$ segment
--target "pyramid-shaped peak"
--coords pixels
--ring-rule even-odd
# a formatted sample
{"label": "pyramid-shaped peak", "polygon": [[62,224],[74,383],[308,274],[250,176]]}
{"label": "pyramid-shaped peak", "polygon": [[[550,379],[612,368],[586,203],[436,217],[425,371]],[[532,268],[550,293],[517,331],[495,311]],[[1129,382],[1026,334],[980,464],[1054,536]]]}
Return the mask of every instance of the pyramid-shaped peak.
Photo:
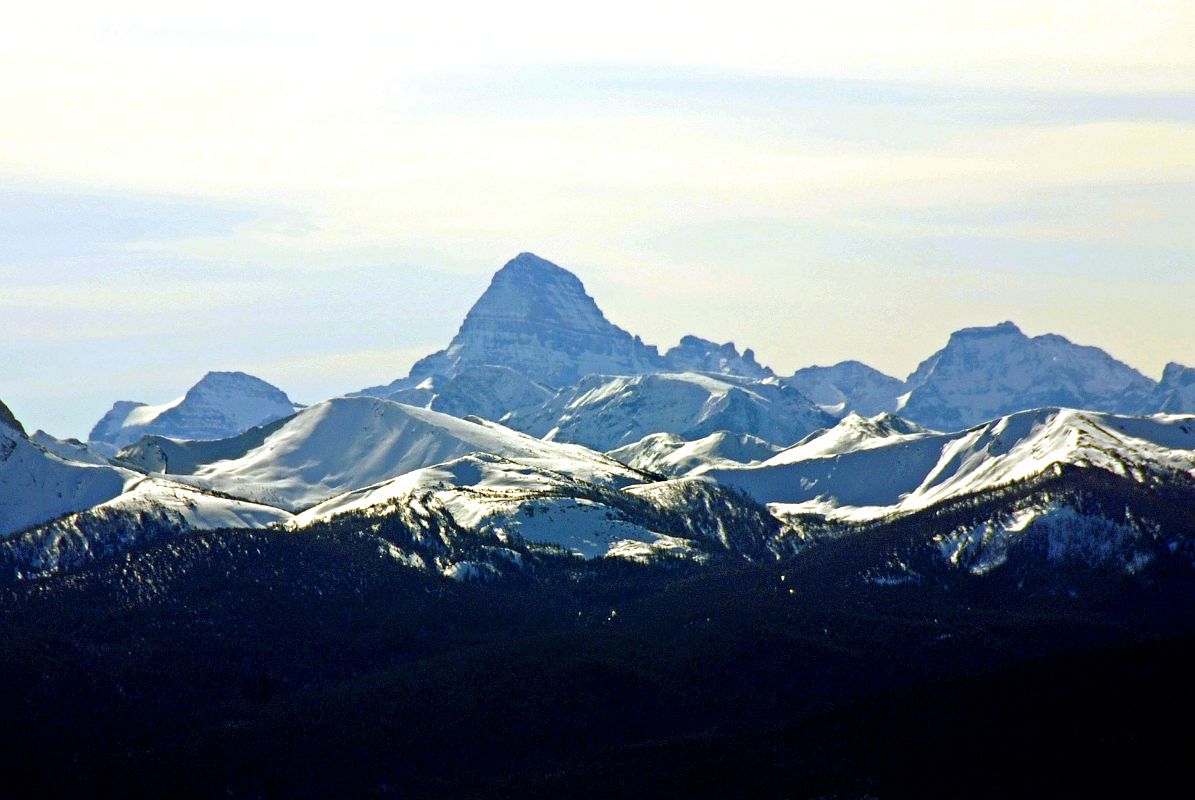
{"label": "pyramid-shaped peak", "polygon": [[502,365],[546,386],[556,388],[575,382],[580,376],[591,373],[634,374],[660,369],[663,364],[658,352],[624,330],[610,323],[575,274],[530,252],[524,252],[507,262],[493,277],[488,287],[470,310],[448,349],[424,358],[412,368],[411,377],[418,380],[429,375],[453,376],[468,365]]}

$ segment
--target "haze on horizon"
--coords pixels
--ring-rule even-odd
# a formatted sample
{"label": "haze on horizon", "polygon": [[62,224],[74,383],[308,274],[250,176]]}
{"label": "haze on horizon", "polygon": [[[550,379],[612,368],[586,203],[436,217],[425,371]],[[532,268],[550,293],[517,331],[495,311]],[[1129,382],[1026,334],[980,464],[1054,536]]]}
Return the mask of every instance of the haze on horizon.
{"label": "haze on horizon", "polygon": [[1073,4],[1060,2],[791,4],[609,3],[580,12],[547,2],[391,8],[349,2],[321,15],[286,4],[211,3],[186,14],[147,3],[52,3],[10,11],[0,35],[0,365],[0,396],[29,427],[81,437],[115,399],[167,402],[212,368],[250,371],[306,403],[401,376],[415,359],[444,346],[494,271],[519,251],[533,251],[576,273],[612,321],[664,349],[689,333],[750,348],[780,373],[855,357],[902,379],[957,328],[1013,320],[1031,335],[1052,331],[1097,346],[1156,378],[1167,360],[1195,364],[1191,311],[1195,287],[1195,7],[1190,2]]}

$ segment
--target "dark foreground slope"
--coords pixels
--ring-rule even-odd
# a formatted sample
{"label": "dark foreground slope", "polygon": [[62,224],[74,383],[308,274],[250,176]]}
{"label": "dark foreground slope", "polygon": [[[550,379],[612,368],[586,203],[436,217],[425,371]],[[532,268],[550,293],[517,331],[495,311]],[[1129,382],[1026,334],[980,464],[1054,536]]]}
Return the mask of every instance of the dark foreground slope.
{"label": "dark foreground slope", "polygon": [[306,532],[205,532],[146,546],[84,572],[7,589],[0,607],[2,774],[8,788],[90,796],[699,797],[1109,796],[1125,791],[1163,796],[1162,786],[1194,776],[1187,756],[1195,663],[1195,618],[1190,565],[1159,559],[1137,575],[1091,569],[1061,590],[1026,591],[1018,582],[948,570],[920,582],[881,586],[858,579],[908,533],[855,536],[825,543],[781,564],[705,566],[588,562],[526,550],[526,567],[490,584],[460,584],[410,570],[381,555],[375,541],[329,525]]}

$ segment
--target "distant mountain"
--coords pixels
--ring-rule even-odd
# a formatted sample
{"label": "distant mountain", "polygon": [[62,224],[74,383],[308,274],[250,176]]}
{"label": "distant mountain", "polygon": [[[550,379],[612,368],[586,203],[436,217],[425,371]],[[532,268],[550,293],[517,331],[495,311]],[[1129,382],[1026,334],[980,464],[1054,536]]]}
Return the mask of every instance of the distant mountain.
{"label": "distant mountain", "polygon": [[513,414],[506,423],[520,430],[557,441],[575,442],[604,452],[630,444],[652,433],[674,433],[686,439],[696,439],[721,431],[750,435],[783,445],[796,441],[813,430],[832,424],[835,420],[812,404],[804,395],[774,379],[759,381],[731,376],[694,373],[659,373],[633,377],[590,375],[541,406]]}
{"label": "distant mountain", "polygon": [[291,415],[299,408],[279,389],[264,381],[241,372],[209,372],[182,397],[167,404],[153,406],[131,401],[120,401],[98,422],[89,435],[89,443],[112,452],[146,435],[159,435],[182,439],[214,440],[236,435],[252,427]]}
{"label": "distant mountain", "polygon": [[801,369],[784,380],[827,411],[839,415],[844,415],[853,412],[868,416],[896,410],[899,396],[904,392],[904,383],[859,361],[844,361],[829,367],[814,366]]}
{"label": "distant mountain", "polygon": [[923,362],[907,380],[906,397],[898,411],[901,415],[937,430],[958,430],[1021,410],[1042,407],[1067,407],[1109,412],[1134,412],[1142,407],[1156,385],[1150,379],[1096,347],[1076,345],[1060,335],[1048,334],[1030,338],[1010,321],[995,326],[962,329],[952,334],[946,346]]}
{"label": "distant mountain", "polygon": [[760,379],[768,378],[774,375],[771,369],[761,365],[757,362],[753,351],[749,348],[740,353],[733,343],[720,344],[694,336],[688,335],[683,337],[678,345],[667,351],[664,357],[668,370],[674,372],[706,372]]}

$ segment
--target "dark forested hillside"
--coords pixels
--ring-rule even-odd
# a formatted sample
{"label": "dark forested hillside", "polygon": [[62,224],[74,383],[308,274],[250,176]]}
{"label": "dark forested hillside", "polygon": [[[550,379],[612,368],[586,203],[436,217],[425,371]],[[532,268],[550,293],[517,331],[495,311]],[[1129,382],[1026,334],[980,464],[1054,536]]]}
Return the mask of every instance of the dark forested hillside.
{"label": "dark forested hillside", "polygon": [[877,532],[830,541],[782,562],[758,565],[730,559],[700,568],[684,561],[648,566],[526,551],[529,566],[490,584],[457,583],[400,566],[346,526],[326,525],[303,533],[207,531],[148,545],[74,575],[7,587],[0,615],[4,772],[8,785],[95,796],[421,796],[434,797],[619,796],[866,797],[1113,793],[1116,786],[1184,777],[1183,730],[1194,704],[1188,676],[1195,665],[1195,618],[1190,572],[1161,562],[1135,576],[1093,569],[1067,592],[1029,593],[1009,582],[944,569],[937,580],[888,585],[861,579],[899,536]]}

